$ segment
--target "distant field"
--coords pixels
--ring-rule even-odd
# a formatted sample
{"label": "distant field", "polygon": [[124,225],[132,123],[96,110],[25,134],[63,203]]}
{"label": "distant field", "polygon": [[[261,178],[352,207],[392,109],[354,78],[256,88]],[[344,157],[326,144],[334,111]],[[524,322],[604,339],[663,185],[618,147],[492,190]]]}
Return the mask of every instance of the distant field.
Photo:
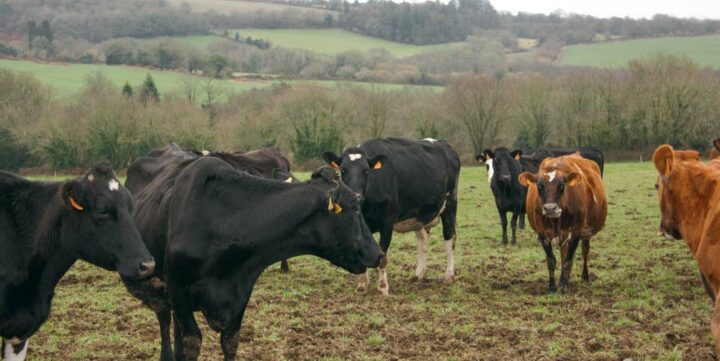
{"label": "distant field", "polygon": [[[210,45],[223,41],[230,41],[221,36],[213,35],[198,35],[196,36],[165,37],[164,38],[184,43],[191,46],[195,47],[199,49],[206,49]],[[163,38],[152,38],[148,39],[136,39],[142,41],[158,40]]]}
{"label": "distant field", "polygon": [[328,13],[337,18],[337,12],[328,10],[303,7],[262,2],[231,0],[169,0],[176,5],[185,2],[189,3],[194,12],[204,12],[208,10],[214,10],[221,14],[230,14],[233,12],[250,12],[259,10],[270,11],[291,11],[314,12],[323,14]]}
{"label": "distant field", "polygon": [[564,48],[561,63],[565,65],[581,65],[603,67],[621,67],[626,66],[629,60],[649,55],[661,51],[672,54],[684,55],[701,65],[720,69],[720,34],[712,36],[688,37],[677,37],[633,40],[570,46]]}
{"label": "distant field", "polygon": [[[120,88],[126,81],[134,86],[141,84],[147,74],[151,74],[160,92],[172,91],[179,88],[181,79],[190,75],[169,71],[150,70],[144,68],[124,66],[111,66],[91,64],[38,63],[27,61],[19,61],[0,59],[0,67],[17,71],[31,72],[42,82],[52,87],[55,93],[62,96],[75,93],[82,87],[87,76],[97,72],[101,72]],[[222,84],[232,91],[241,91],[268,86],[269,82],[243,82],[228,80],[221,80]]]}
{"label": "distant field", "polygon": [[[141,84],[148,73],[150,73],[161,93],[177,90],[181,84],[181,79],[193,76],[177,72],[169,71],[150,70],[145,68],[122,66],[114,66],[79,64],[49,63],[39,63],[28,61],[21,61],[0,59],[0,68],[33,73],[39,80],[53,89],[55,93],[61,96],[72,95],[81,89],[87,76],[97,72],[101,72],[120,88],[126,81],[134,86]],[[288,81],[292,83],[311,83],[325,86],[348,85],[366,87],[375,87],[389,91],[402,89],[406,87],[415,88],[425,88],[440,91],[444,87],[395,84],[380,84],[346,81],[301,81]],[[280,81],[261,81],[219,80],[227,90],[237,92],[258,88],[262,88]]]}
{"label": "distant field", "polygon": [[295,48],[305,49],[325,54],[334,54],[351,50],[366,51],[379,48],[387,49],[393,56],[400,57],[409,56],[425,52],[452,48],[463,43],[451,43],[434,45],[420,46],[389,41],[377,38],[365,36],[340,29],[234,29],[228,30],[231,37],[237,32],[244,37],[248,36],[270,40],[274,47]]}

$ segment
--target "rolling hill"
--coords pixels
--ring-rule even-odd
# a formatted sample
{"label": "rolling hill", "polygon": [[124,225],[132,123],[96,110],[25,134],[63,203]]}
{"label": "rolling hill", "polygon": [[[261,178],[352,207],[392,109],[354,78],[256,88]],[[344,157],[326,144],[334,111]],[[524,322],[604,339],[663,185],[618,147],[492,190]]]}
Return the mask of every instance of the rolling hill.
{"label": "rolling hill", "polygon": [[643,39],[568,46],[564,48],[560,63],[564,65],[572,65],[617,68],[626,66],[628,61],[659,52],[663,52],[685,56],[703,66],[720,69],[720,34],[710,36],[684,37],[675,37]]}
{"label": "rolling hill", "polygon": [[231,37],[237,32],[243,37],[260,38],[271,41],[273,47],[299,48],[331,55],[351,50],[366,51],[379,48],[386,49],[395,57],[401,57],[415,55],[423,52],[447,49],[463,44],[461,43],[452,43],[422,46],[400,43],[362,35],[339,29],[229,29],[229,33]]}

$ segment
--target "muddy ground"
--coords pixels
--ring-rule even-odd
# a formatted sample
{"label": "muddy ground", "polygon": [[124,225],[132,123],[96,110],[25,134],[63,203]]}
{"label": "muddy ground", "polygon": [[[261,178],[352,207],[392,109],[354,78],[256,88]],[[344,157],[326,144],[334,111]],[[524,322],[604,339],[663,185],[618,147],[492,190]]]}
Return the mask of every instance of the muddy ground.
{"label": "muddy ground", "polygon": [[[580,281],[581,261],[576,259],[569,295],[547,294],[547,271],[543,252],[529,228],[520,232],[518,246],[501,246],[499,222],[484,169],[473,166],[462,171],[456,282],[448,286],[441,282],[446,260],[439,227],[433,233],[427,282],[413,281],[417,245],[413,235],[396,236],[391,247],[388,273],[392,296],[383,299],[374,289],[363,294],[355,291],[356,278],[320,259],[309,257],[291,259],[291,273],[281,273],[277,264],[265,272],[257,284],[245,317],[238,359],[259,360],[587,360],[658,359],[711,360],[710,304],[699,279],[698,267],[683,241],[668,241],[657,237],[658,209],[654,188],[655,176],[651,163],[608,164],[605,179],[610,203],[607,227],[591,242],[590,285]],[[29,360],[81,360],[158,359],[159,339],[155,316],[126,292],[117,275],[79,262],[59,284],[51,318],[30,341]],[[221,360],[218,334],[211,332],[202,321],[204,334],[202,360]]]}

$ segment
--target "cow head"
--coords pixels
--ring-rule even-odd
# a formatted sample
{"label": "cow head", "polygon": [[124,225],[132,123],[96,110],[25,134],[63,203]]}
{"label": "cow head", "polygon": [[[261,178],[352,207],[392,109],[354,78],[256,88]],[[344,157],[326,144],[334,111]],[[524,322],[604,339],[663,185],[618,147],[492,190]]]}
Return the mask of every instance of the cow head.
{"label": "cow head", "polygon": [[710,154],[710,158],[711,160],[720,157],[720,138],[713,140],[713,147],[711,150]]}
{"label": "cow head", "polygon": [[362,215],[359,200],[355,193],[347,187],[337,175],[334,169],[327,167],[323,167],[313,173],[310,182],[324,190],[324,196],[320,203],[322,208],[321,215],[317,220],[318,226],[313,228],[318,232],[314,238],[320,243],[316,250],[317,255],[344,269],[356,274],[363,273],[368,268],[375,268],[386,261],[385,255],[375,241]]}
{"label": "cow head", "polygon": [[491,182],[494,174],[494,155],[493,151],[489,149],[485,149],[482,154],[474,156],[475,158],[480,164],[484,164],[486,168],[488,176],[488,182]]}
{"label": "cow head", "polygon": [[515,150],[511,152],[506,147],[500,147],[492,151],[488,149],[483,152],[483,156],[485,159],[485,163],[488,168],[489,181],[491,182],[494,178],[500,186],[512,184],[513,177],[518,175],[521,170],[520,162],[519,161],[522,154],[521,150]]}
{"label": "cow head", "polygon": [[576,172],[565,172],[561,170],[552,168],[544,169],[541,167],[537,174],[526,172],[520,174],[519,180],[522,185],[528,187],[533,183],[537,188],[538,195],[542,205],[542,214],[549,218],[557,218],[561,217],[563,208],[563,196],[567,188],[576,186],[580,182],[581,175]]}
{"label": "cow head", "polygon": [[110,166],[105,163],[94,167],[80,178],[68,182],[63,185],[61,192],[68,221],[63,222],[62,233],[64,245],[79,258],[106,269],[118,271],[123,277],[140,278],[148,276],[154,272],[155,262],[143,242],[131,216],[132,208],[132,198],[128,190],[121,185]]}
{"label": "cow head", "polygon": [[671,181],[671,174],[677,165],[676,163],[684,159],[688,160],[685,153],[679,153],[668,145],[662,145],[655,150],[653,157],[653,162],[655,167],[659,174],[655,187],[658,193],[660,203],[661,215],[661,220],[659,229],[659,233],[668,239],[683,239],[679,229],[679,223],[676,218],[675,203],[673,200],[673,194],[677,191],[673,188],[678,186]]}
{"label": "cow head", "polygon": [[361,202],[364,200],[365,192],[369,177],[371,173],[379,171],[387,164],[387,157],[384,155],[378,155],[372,158],[368,158],[367,154],[361,148],[349,148],[344,151],[342,157],[339,157],[332,152],[325,152],[323,155],[324,160],[332,167],[340,171],[342,180],[354,193]]}

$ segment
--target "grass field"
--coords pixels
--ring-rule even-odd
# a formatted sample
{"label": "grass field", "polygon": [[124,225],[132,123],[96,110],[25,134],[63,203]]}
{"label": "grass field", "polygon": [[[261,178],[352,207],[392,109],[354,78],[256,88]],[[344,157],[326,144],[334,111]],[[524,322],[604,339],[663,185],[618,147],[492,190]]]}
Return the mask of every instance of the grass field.
{"label": "grass field", "polygon": [[230,0],[169,0],[176,5],[186,2],[191,6],[192,11],[197,12],[204,12],[209,10],[213,10],[221,14],[230,14],[234,12],[249,12],[261,10],[266,11],[292,11],[311,12],[323,14],[331,14],[337,19],[337,12],[328,10],[311,8],[265,2]]}
{"label": "grass field", "polygon": [[[460,183],[459,232],[456,254],[458,280],[450,286],[441,282],[446,259],[439,229],[433,231],[428,276],[433,280],[422,283],[410,280],[415,268],[416,243],[412,235],[395,236],[391,249],[388,269],[391,297],[383,298],[375,291],[355,292],[356,278],[318,258],[302,257],[290,260],[291,273],[281,273],[276,264],[261,276],[246,312],[238,359],[251,360],[598,360],[710,360],[711,338],[709,323],[711,308],[698,276],[698,267],[683,241],[669,241],[656,237],[659,211],[654,186],[656,175],[651,163],[606,164],[605,180],[609,202],[607,227],[593,239],[590,264],[591,285],[580,281],[581,260],[577,257],[568,295],[546,294],[547,271],[543,252],[530,230],[520,231],[517,247],[499,245],[500,227],[484,169],[469,166],[462,171]],[[72,359],[81,360],[156,359],[160,350],[155,316],[127,294],[117,275],[79,262],[60,283],[50,319],[30,341],[29,360]],[[204,325],[203,360],[221,360],[218,336]]]}
{"label": "grass field", "polygon": [[712,36],[686,37],[676,37],[633,40],[568,46],[564,48],[561,61],[565,65],[578,65],[602,67],[625,67],[629,60],[636,59],[640,57],[651,55],[660,51],[672,54],[684,55],[701,65],[720,69],[720,34]]}
{"label": "grass field", "polygon": [[[87,76],[101,72],[120,88],[127,81],[133,86],[141,84],[147,74],[151,74],[161,94],[170,91],[175,91],[180,88],[182,79],[193,75],[170,71],[150,70],[145,68],[125,66],[110,66],[91,64],[37,63],[37,62],[0,59],[0,68],[32,73],[43,83],[51,87],[58,96],[70,96],[81,89]],[[400,84],[386,84],[345,81],[316,81],[294,80],[288,83],[296,84],[311,83],[330,87],[337,86],[345,86],[374,87],[387,91],[398,90],[406,88],[431,89],[435,91],[440,91],[445,88],[438,86],[424,86]],[[236,92],[257,88],[267,87],[280,81],[246,80],[218,80],[226,90]]]}
{"label": "grass field", "polygon": [[158,38],[142,39],[135,39],[141,41],[154,41],[160,39],[169,39],[173,40],[195,47],[199,49],[204,50],[210,45],[223,41],[231,41],[220,36],[216,35],[196,35],[194,36],[189,36],[167,37]]}
{"label": "grass field", "polygon": [[423,52],[449,49],[463,43],[452,43],[422,46],[399,43],[362,35],[339,29],[230,29],[229,33],[231,37],[237,32],[244,37],[250,36],[254,38],[261,38],[272,42],[273,47],[299,48],[326,54],[334,54],[352,50],[357,50],[362,52],[378,48],[387,49],[394,57],[401,57],[415,55]]}
{"label": "grass field", "polygon": [[[160,92],[174,91],[180,87],[182,77],[191,77],[191,75],[170,71],[151,70],[145,68],[125,66],[111,66],[92,64],[37,63],[29,61],[20,61],[0,59],[0,68],[32,73],[43,83],[53,88],[55,93],[62,96],[74,94],[82,87],[87,76],[101,72],[120,88],[127,81],[133,86],[141,84],[147,74],[151,74]],[[228,80],[220,80],[223,86],[232,91],[241,91],[268,86],[269,82],[243,82]]]}

